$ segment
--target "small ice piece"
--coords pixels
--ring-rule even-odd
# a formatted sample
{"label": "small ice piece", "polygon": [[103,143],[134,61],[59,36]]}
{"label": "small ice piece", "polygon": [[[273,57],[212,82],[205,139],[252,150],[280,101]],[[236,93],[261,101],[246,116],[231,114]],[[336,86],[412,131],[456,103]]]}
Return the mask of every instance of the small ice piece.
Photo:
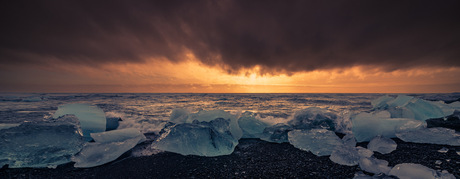
{"label": "small ice piece", "polygon": [[6,129],[19,126],[21,123],[0,123],[0,130],[5,129]]}
{"label": "small ice piece", "polygon": [[357,143],[357,142],[353,134],[351,133],[347,134],[342,138],[342,140],[344,144],[345,145],[351,147],[355,147]]}
{"label": "small ice piece", "polygon": [[344,147],[338,147],[332,152],[330,157],[328,158],[335,163],[342,165],[351,166],[357,165],[359,161],[360,157],[360,156],[357,149],[354,147],[346,146],[342,146]]}
{"label": "small ice piece", "polygon": [[278,143],[289,142],[288,137],[288,132],[293,130],[294,129],[290,126],[282,123],[280,123],[273,126],[267,127],[264,130],[262,135],[260,139],[264,140],[265,141]]}
{"label": "small ice piece", "polygon": [[25,122],[18,126],[0,130],[0,166],[8,164],[10,168],[33,167],[51,167],[70,162],[70,157],[80,151],[84,142],[84,141],[81,135],[81,131],[78,125],[78,119],[74,116],[69,115],[52,121],[32,122]]}
{"label": "small ice piece", "polygon": [[292,126],[295,129],[326,129],[330,130],[335,131],[335,122],[338,118],[338,116],[334,113],[333,112],[326,109],[315,107],[311,107],[298,111],[296,111],[294,115],[292,120],[288,121],[288,124]]}
{"label": "small ice piece", "polygon": [[378,152],[382,154],[386,154],[390,153],[395,150],[396,150],[397,146],[396,142],[391,139],[380,136],[376,136],[369,142],[367,148],[370,150]]}
{"label": "small ice piece", "polygon": [[435,163],[437,165],[441,165],[442,163],[442,161],[440,160],[436,160]]}
{"label": "small ice piece", "polygon": [[460,146],[460,134],[457,134],[454,130],[446,128],[437,127],[435,128],[424,128],[416,130],[397,133],[397,137],[406,142],[422,143],[437,144],[443,145]]}
{"label": "small ice piece", "polygon": [[449,149],[444,147],[440,149],[439,148],[438,152],[442,153],[446,153],[450,150]]}
{"label": "small ice piece", "polygon": [[102,165],[115,160],[123,154],[134,147],[139,143],[145,140],[145,136],[137,131],[139,135],[135,135],[135,137],[132,137],[135,132],[131,129],[127,130],[116,130],[105,132],[98,134],[98,140],[103,142],[90,142],[86,143],[81,151],[71,159],[75,162],[74,167],[79,168],[85,168],[97,166]]}
{"label": "small ice piece", "polygon": [[375,157],[365,158],[364,157],[359,160],[359,167],[364,171],[376,174],[383,173],[387,175],[390,171],[391,169],[392,168],[388,167],[388,163],[387,161],[374,158]]}
{"label": "small ice piece", "polygon": [[242,114],[242,116],[238,119],[238,123],[243,132],[243,134],[242,138],[260,138],[263,132],[266,127],[270,126],[270,125],[256,118],[254,113],[247,111]]}
{"label": "small ice piece", "polygon": [[421,179],[431,179],[435,178],[448,179],[455,179],[455,177],[451,174],[447,172],[447,173],[442,172],[442,173],[424,166],[419,164],[409,163],[401,163],[403,164],[398,164],[392,168],[389,174],[397,177],[403,179],[410,179],[414,178]]}
{"label": "small ice piece", "polygon": [[332,131],[324,129],[312,129],[310,130],[293,130],[288,133],[288,139],[291,144],[295,147],[305,151],[309,151],[318,156],[322,156],[331,155],[335,148],[343,145],[343,143],[339,137]]}
{"label": "small ice piece", "polygon": [[368,149],[358,146],[357,148],[356,146],[357,152],[358,150],[358,155],[361,157],[370,158],[374,153],[374,152]]}
{"label": "small ice piece", "polygon": [[78,103],[73,104],[67,104],[59,106],[57,111],[54,113],[53,118],[57,118],[64,115],[71,114],[75,115],[78,119],[83,132],[83,137],[85,137],[87,141],[91,140],[90,133],[104,132],[106,129],[106,119],[105,114],[102,109],[94,105]]}
{"label": "small ice piece", "polygon": [[161,135],[156,142],[152,143],[152,148],[177,153],[184,155],[213,156],[227,155],[231,154],[238,143],[238,140],[230,133],[229,119],[218,118],[209,122],[201,122],[195,121],[192,123],[188,123],[169,125],[161,132]]}
{"label": "small ice piece", "polygon": [[355,137],[358,142],[370,141],[374,137],[379,135],[384,136],[389,138],[396,137],[396,132],[400,131],[413,130],[427,126],[425,122],[407,118],[391,118],[391,114],[387,111],[378,111],[380,112],[368,113],[364,112],[357,115],[352,119],[353,126],[352,130]]}

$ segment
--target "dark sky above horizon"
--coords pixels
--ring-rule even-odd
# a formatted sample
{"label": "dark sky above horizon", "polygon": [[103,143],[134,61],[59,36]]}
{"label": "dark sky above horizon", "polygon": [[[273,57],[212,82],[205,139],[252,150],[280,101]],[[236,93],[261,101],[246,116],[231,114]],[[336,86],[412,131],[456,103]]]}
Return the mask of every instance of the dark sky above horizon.
{"label": "dark sky above horizon", "polygon": [[[97,84],[100,80],[117,78],[105,73],[106,78],[91,81],[92,77],[70,70],[72,66],[80,68],[102,68],[110,73],[122,68],[124,73],[130,74],[131,80],[126,75],[122,75],[127,81],[135,81],[136,77],[126,66],[165,63],[180,64],[192,61],[202,67],[221,70],[222,75],[265,76],[293,75],[318,71],[327,72],[333,70],[339,74],[347,73],[351,68],[360,67],[359,75],[378,72],[384,74],[407,72],[406,77],[419,73],[413,70],[428,68],[447,72],[454,76],[459,73],[460,63],[460,1],[454,0],[434,1],[430,0],[386,1],[343,0],[339,1],[213,1],[209,0],[197,1],[154,1],[144,0],[128,1],[52,0],[30,1],[15,0],[1,3],[0,16],[2,24],[0,30],[0,69],[4,69],[0,82],[5,85],[14,84],[31,84],[26,74],[17,72],[29,68],[35,69],[33,73],[35,83],[53,75],[70,77],[59,79],[64,81],[72,80],[79,82],[69,84]],[[182,83],[213,83],[225,84],[229,81],[207,80],[195,81],[168,74],[168,72],[157,72],[151,79],[178,79]],[[451,87],[458,89],[459,79],[452,79]],[[60,84],[59,80],[51,84]],[[270,82],[253,84],[271,84]],[[175,72],[181,69],[170,69]],[[366,69],[376,69],[370,72]],[[150,70],[146,68],[138,71]]]}

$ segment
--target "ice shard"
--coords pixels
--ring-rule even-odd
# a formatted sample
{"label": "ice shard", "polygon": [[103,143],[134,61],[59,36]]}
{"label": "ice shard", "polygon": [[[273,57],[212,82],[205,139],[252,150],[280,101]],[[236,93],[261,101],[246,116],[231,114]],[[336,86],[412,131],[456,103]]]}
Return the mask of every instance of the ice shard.
{"label": "ice shard", "polygon": [[389,173],[391,175],[396,176],[401,179],[411,179],[415,178],[420,179],[431,179],[435,178],[440,179],[454,179],[456,178],[452,174],[448,173],[437,172],[437,171],[424,166],[419,164],[409,163],[403,163],[401,164],[397,164],[397,165],[393,167]]}
{"label": "ice shard", "polygon": [[396,142],[389,138],[387,138],[380,136],[376,136],[369,142],[367,147],[369,150],[378,152],[382,154],[386,154],[390,153],[395,150],[396,150],[397,146]]}
{"label": "ice shard", "polygon": [[175,124],[168,126],[161,132],[162,134],[156,142],[152,143],[152,148],[177,153],[184,155],[213,156],[227,155],[231,154],[238,143],[238,139],[235,138],[230,131],[230,125],[229,127],[230,119],[218,118],[207,122],[200,122],[196,120],[191,123]]}
{"label": "ice shard", "polygon": [[291,144],[295,147],[305,151],[309,151],[318,156],[323,156],[330,155],[334,151],[336,147],[344,145],[343,144],[342,140],[332,131],[325,129],[313,129],[309,130],[293,130],[288,133],[288,139]]}
{"label": "ice shard", "polygon": [[446,128],[437,127],[435,128],[422,128],[417,130],[407,131],[400,132],[396,134],[397,137],[406,142],[422,143],[437,144],[443,145],[460,146],[460,134],[456,133],[455,130]]}
{"label": "ice shard", "polygon": [[90,133],[104,132],[106,129],[106,119],[105,114],[102,109],[94,105],[78,103],[73,104],[67,104],[59,106],[57,111],[54,113],[53,117],[56,118],[69,114],[75,115],[78,119],[84,136],[87,141],[91,140]]}
{"label": "ice shard", "polygon": [[388,165],[389,164],[387,161],[374,158],[375,157],[371,157],[367,158],[363,157],[364,158],[360,158],[359,163],[359,167],[364,171],[376,174],[382,173],[388,175],[391,169]]}
{"label": "ice shard", "polygon": [[270,125],[256,118],[254,113],[246,111],[242,115],[238,120],[238,123],[243,132],[243,134],[242,138],[260,138],[265,128],[270,126]]}
{"label": "ice shard", "polygon": [[18,126],[1,130],[0,135],[0,166],[8,164],[10,168],[33,167],[55,167],[58,165],[70,162],[70,158],[81,150],[84,141],[81,135],[81,131],[78,125],[78,121],[75,116],[67,115],[64,117],[49,121],[33,122],[25,122]]}
{"label": "ice shard", "polygon": [[86,143],[81,151],[71,159],[75,162],[74,166],[78,168],[85,168],[97,166],[113,161],[119,157],[124,153],[131,149],[138,144],[146,140],[145,136],[136,129],[128,128],[129,129],[112,130],[112,131],[97,133],[92,133],[91,135],[95,141]]}

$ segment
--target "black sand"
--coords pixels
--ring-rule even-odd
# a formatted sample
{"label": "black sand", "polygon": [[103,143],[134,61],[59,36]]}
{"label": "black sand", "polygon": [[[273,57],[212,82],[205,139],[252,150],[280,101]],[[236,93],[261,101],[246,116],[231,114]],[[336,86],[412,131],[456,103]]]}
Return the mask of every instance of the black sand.
{"label": "black sand", "polygon": [[[265,142],[257,139],[243,139],[232,154],[227,156],[211,157],[187,156],[166,152],[146,157],[122,157],[114,162],[97,167],[85,169],[74,168],[72,163],[61,165],[54,169],[43,168],[39,169],[28,168],[16,169],[5,168],[0,169],[0,178],[116,178],[274,178],[352,178],[356,172],[361,171],[358,166],[344,166],[334,163],[327,157],[318,157],[309,152],[302,151],[287,143],[279,144]],[[460,156],[455,151],[460,151],[460,147],[426,144],[407,143],[394,138],[398,145],[397,150],[385,155],[376,153],[374,157],[389,161],[391,167],[399,163],[418,163],[433,169],[446,170],[460,179]],[[450,149],[446,154],[437,151],[443,147]],[[367,143],[359,143],[358,145],[366,147]],[[440,165],[435,164],[436,160],[442,161]]]}

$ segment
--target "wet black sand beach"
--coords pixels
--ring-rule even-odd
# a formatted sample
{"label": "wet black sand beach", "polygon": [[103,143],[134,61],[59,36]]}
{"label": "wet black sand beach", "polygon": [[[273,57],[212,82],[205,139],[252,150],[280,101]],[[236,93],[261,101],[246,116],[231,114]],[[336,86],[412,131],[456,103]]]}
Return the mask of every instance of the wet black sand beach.
{"label": "wet black sand beach", "polygon": [[[355,173],[361,171],[358,166],[345,166],[334,163],[327,157],[318,157],[309,152],[302,151],[287,143],[279,144],[266,142],[256,139],[242,139],[239,144],[231,155],[215,157],[183,156],[175,153],[165,152],[150,156],[142,157],[130,157],[126,155],[113,162],[101,166],[84,169],[74,168],[72,163],[61,165],[54,169],[43,168],[39,169],[30,168],[12,169],[4,167],[0,171],[0,178],[116,178],[274,178],[353,178]],[[385,155],[374,153],[375,158],[387,160],[391,166],[401,163],[418,163],[433,169],[446,170],[460,179],[460,156],[455,151],[460,151],[460,147],[440,145],[408,143],[394,138],[398,145],[397,150]],[[450,149],[446,154],[437,151],[444,147]],[[359,143],[358,145],[366,147],[368,143]],[[442,164],[435,164],[438,159]]]}

